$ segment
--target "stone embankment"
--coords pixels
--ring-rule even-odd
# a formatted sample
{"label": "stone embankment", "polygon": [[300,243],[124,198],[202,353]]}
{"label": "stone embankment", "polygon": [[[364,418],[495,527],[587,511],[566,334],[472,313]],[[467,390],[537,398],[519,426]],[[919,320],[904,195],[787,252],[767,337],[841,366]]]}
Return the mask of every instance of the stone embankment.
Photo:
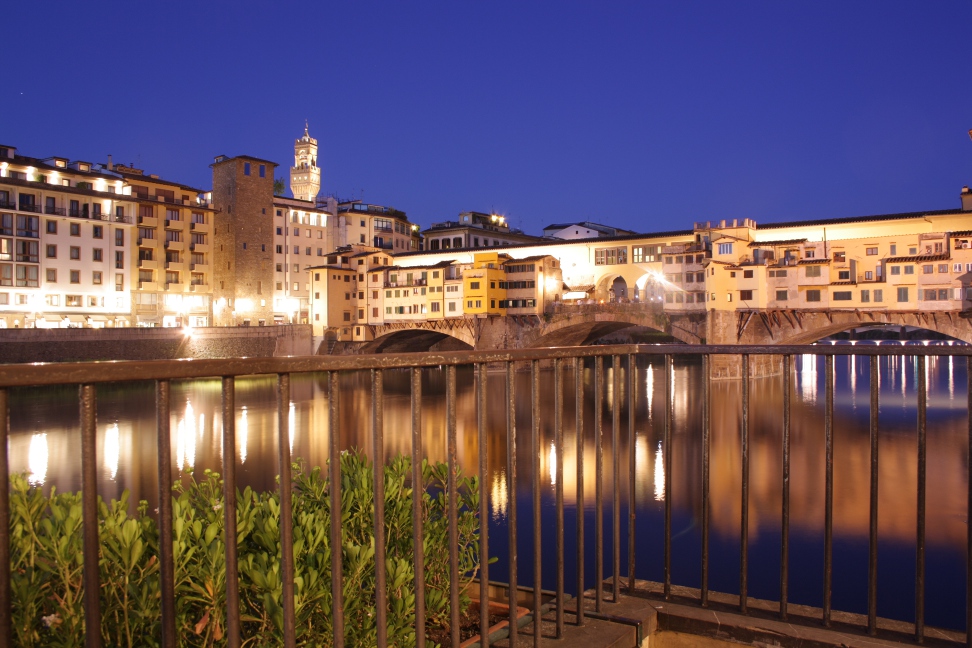
{"label": "stone embankment", "polygon": [[59,329],[0,329],[0,363],[56,362],[110,360],[156,360],[160,359],[266,357],[314,354],[310,325],[290,325],[263,327],[218,327],[185,329],[179,328]]}

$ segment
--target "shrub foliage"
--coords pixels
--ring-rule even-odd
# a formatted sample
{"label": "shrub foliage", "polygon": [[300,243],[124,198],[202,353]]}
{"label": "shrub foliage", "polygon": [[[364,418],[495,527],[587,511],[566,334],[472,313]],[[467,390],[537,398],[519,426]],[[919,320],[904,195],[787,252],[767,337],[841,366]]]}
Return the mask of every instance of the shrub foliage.
{"label": "shrub foliage", "polygon": [[[27,647],[82,646],[84,634],[81,513],[81,493],[59,493],[52,487],[48,496],[21,476],[11,476],[11,561],[15,643]],[[199,482],[191,475],[173,488],[173,517],[177,632],[182,646],[203,647],[225,645],[225,540],[223,531],[222,484],[219,474],[207,470]],[[99,501],[102,636],[106,645],[131,647],[160,645],[160,590],[157,525],[144,500],[131,512],[127,490],[119,500]],[[283,623],[279,493],[259,493],[247,488],[237,494],[237,539],[243,644],[252,647],[281,645]],[[331,646],[330,482],[319,466],[311,469],[295,462],[293,499],[296,621],[298,646]],[[344,614],[347,645],[376,645],[373,466],[362,454],[354,451],[341,455]],[[414,646],[415,586],[410,459],[400,455],[384,471],[389,644],[397,646]],[[423,462],[422,506],[428,627],[447,627],[450,619],[449,600],[447,465]],[[479,569],[478,479],[458,476],[460,584],[463,592]]]}

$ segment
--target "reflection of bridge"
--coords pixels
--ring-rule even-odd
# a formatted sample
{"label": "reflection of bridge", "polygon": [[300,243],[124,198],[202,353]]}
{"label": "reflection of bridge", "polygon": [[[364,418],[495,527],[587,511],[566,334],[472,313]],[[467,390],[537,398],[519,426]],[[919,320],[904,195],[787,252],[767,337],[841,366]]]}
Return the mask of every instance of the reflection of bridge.
{"label": "reflection of bridge", "polygon": [[972,322],[967,313],[958,312],[833,310],[765,310],[665,312],[659,304],[635,303],[555,304],[542,316],[526,315],[499,317],[466,317],[441,320],[392,323],[375,326],[375,340],[353,349],[359,352],[394,352],[473,349],[480,350],[526,348],[546,346],[583,346],[621,335],[637,342],[676,341],[689,344],[756,344],[761,345],[806,344],[850,330],[874,327],[904,327],[925,329],[972,344]]}

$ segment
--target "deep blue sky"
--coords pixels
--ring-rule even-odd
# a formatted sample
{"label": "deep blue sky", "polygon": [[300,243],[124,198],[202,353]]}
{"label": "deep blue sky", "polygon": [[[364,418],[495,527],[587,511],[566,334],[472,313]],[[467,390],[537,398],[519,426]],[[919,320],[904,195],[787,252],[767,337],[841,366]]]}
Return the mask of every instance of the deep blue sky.
{"label": "deep blue sky", "polygon": [[284,177],[306,117],[320,142],[325,191],[401,208],[423,226],[469,209],[507,213],[513,224],[533,233],[552,222],[588,219],[644,231],[690,227],[694,220],[749,217],[765,222],[955,207],[961,185],[972,183],[972,38],[972,4],[966,0],[845,2],[448,2],[196,2],[53,3],[9,2],[2,21],[13,46],[6,48],[0,108],[0,140],[30,155],[130,162],[168,178],[208,189],[211,161],[216,154],[248,154],[281,162]]}

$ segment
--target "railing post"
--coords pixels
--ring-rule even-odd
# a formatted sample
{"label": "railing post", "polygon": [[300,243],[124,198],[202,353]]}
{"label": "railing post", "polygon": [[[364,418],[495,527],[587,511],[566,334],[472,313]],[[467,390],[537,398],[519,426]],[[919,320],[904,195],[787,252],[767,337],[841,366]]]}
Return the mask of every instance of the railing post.
{"label": "railing post", "polygon": [[509,647],[514,648],[517,644],[518,634],[517,613],[517,575],[518,563],[517,540],[517,497],[515,496],[517,484],[516,432],[514,366],[513,362],[506,362],[505,396],[507,417],[506,418],[507,450],[507,472],[509,500],[508,507],[508,541],[509,579],[508,602],[510,611],[509,626]]}
{"label": "railing post", "polygon": [[372,393],[372,414],[373,468],[375,562],[376,579],[375,583],[376,601],[376,637],[379,648],[387,647],[387,608],[386,559],[384,513],[384,479],[383,410],[383,374],[381,370],[371,369]]}
{"label": "railing post", "polygon": [[236,518],[236,481],[235,476],[236,460],[235,409],[235,377],[225,376],[222,381],[223,463],[223,499],[225,546],[226,588],[226,617],[227,645],[231,648],[237,648],[241,645],[240,608],[238,577],[238,538]]}
{"label": "railing post", "polygon": [[101,648],[100,579],[99,557],[100,551],[97,494],[96,394],[94,384],[82,384],[79,388],[81,433],[82,487],[83,561],[84,605],[85,615],[85,648]]}
{"label": "railing post", "polygon": [[425,648],[425,620],[426,614],[425,599],[423,523],[424,499],[425,488],[421,462],[422,447],[421,436],[422,370],[414,367],[411,371],[411,425],[412,463],[411,467],[412,483],[412,496],[414,571],[416,622],[416,648]]}
{"label": "railing post", "polygon": [[8,440],[9,432],[8,389],[0,389],[0,645],[13,646],[12,619],[12,595],[11,590],[10,517]]}
{"label": "railing post", "polygon": [[739,603],[740,613],[748,614],[748,534],[749,500],[749,394],[750,358],[749,354],[742,354],[742,405],[741,458],[742,462],[741,473],[742,485],[741,504],[740,539],[740,590]]}
{"label": "railing post", "polygon": [[329,468],[328,472],[329,488],[331,561],[332,616],[333,648],[343,648],[345,643],[343,604],[343,548],[341,518],[342,505],[340,451],[340,413],[339,402],[340,398],[339,373],[331,370],[328,375],[329,420]]}
{"label": "railing post", "polygon": [[159,516],[160,594],[162,648],[176,648],[177,642],[175,615],[174,566],[172,506],[172,471],[170,433],[170,382],[166,380],[157,380],[156,386],[157,448]]}
{"label": "railing post", "polygon": [[296,644],[295,594],[294,578],[292,488],[292,469],[290,447],[290,428],[289,413],[291,386],[289,374],[278,374],[277,394],[278,434],[277,444],[278,448],[278,464],[279,476],[281,559],[283,612],[283,631],[285,648],[293,648]]}

